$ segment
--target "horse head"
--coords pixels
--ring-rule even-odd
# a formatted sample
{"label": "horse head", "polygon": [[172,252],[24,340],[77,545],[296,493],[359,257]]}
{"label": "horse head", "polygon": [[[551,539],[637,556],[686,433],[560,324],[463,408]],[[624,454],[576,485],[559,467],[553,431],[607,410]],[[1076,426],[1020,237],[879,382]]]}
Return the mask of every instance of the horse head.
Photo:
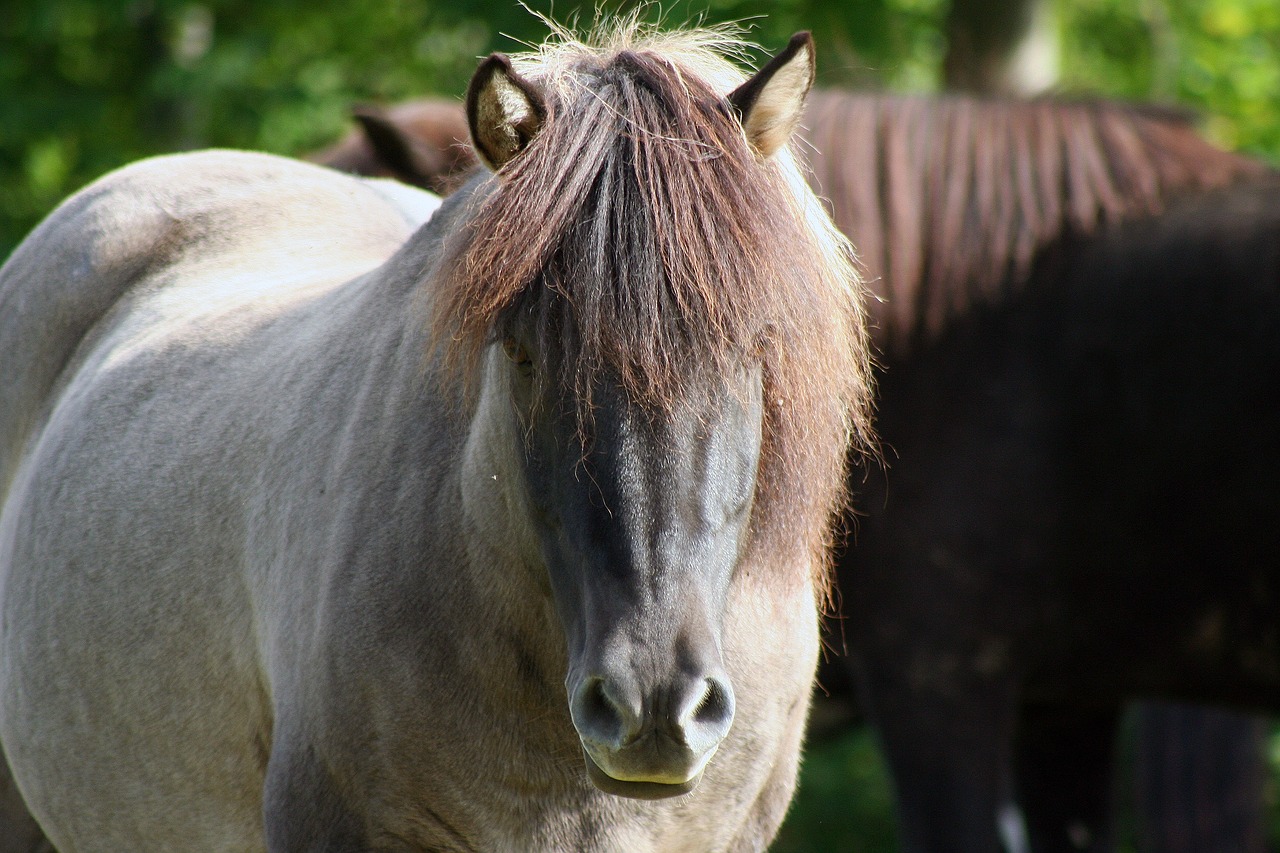
{"label": "horse head", "polygon": [[[799,34],[782,53],[725,97],[688,79],[659,57],[631,51],[579,60],[569,73],[526,79],[505,56],[493,55],[480,66],[467,97],[472,142],[482,161],[497,173],[435,314],[452,341],[472,339],[487,347],[478,419],[510,445],[507,503],[546,574],[566,646],[568,706],[592,782],[607,792],[648,799],[690,791],[734,723],[735,691],[722,654],[726,598],[751,554],[782,529],[777,461],[788,455],[792,421],[835,416],[835,435],[846,412],[781,411],[780,380],[789,371],[781,342],[796,332],[795,297],[778,292],[813,283],[804,273],[824,263],[807,256],[803,237],[795,254],[773,252],[774,228],[801,227],[772,157],[790,138],[813,78],[813,50],[808,34]],[[500,233],[512,248],[493,248]]]}

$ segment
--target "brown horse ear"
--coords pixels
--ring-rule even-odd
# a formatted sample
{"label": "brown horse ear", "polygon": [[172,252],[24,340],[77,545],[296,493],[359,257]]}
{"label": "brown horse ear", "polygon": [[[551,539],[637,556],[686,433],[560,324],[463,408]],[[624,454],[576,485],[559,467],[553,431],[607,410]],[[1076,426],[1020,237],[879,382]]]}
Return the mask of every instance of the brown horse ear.
{"label": "brown horse ear", "polygon": [[[423,151],[424,146],[405,128],[400,126],[394,119],[381,109],[369,106],[358,106],[352,109],[353,118],[357,121],[378,163],[402,181],[419,187],[430,188],[444,167],[443,163],[431,162],[430,152]],[[443,159],[437,155],[434,160]]]}
{"label": "brown horse ear", "polygon": [[768,157],[784,146],[790,138],[803,113],[804,103],[815,77],[815,55],[812,35],[806,31],[794,34],[785,49],[775,56],[751,78],[731,93],[727,98],[743,125],[748,141],[761,155]]}
{"label": "brown horse ear", "polygon": [[467,118],[474,148],[482,161],[496,172],[526,148],[540,129],[546,117],[545,101],[535,86],[518,75],[505,55],[496,52],[481,63],[474,75],[468,89],[466,101]]}

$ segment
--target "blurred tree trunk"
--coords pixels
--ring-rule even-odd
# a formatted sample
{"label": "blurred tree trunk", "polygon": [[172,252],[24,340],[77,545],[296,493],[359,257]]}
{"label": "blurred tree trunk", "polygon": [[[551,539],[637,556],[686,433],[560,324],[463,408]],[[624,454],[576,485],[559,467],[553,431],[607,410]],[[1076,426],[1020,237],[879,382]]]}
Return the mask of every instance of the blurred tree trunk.
{"label": "blurred tree trunk", "polygon": [[1056,84],[1059,74],[1059,52],[1056,21],[1052,0],[953,0],[946,22],[947,51],[943,67],[944,84],[949,90],[979,93],[1029,95],[1043,92]]}

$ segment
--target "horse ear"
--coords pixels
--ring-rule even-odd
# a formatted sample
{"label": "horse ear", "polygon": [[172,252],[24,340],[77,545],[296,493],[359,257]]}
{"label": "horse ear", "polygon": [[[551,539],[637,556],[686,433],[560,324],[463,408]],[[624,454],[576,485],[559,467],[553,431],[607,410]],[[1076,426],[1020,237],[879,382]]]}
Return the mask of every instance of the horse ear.
{"label": "horse ear", "polygon": [[440,169],[440,164],[424,163],[420,144],[408,130],[400,125],[389,115],[377,107],[357,106],[352,111],[353,117],[358,123],[377,161],[400,180],[422,187],[427,187]]}
{"label": "horse ear", "polygon": [[761,155],[768,157],[784,146],[790,138],[803,113],[804,103],[815,77],[815,53],[811,34],[805,31],[794,34],[785,49],[775,56],[751,78],[732,92],[727,98],[743,125],[748,141]]}
{"label": "horse ear", "polygon": [[497,171],[527,147],[542,126],[546,116],[545,102],[536,87],[516,73],[507,57],[500,53],[492,53],[477,69],[468,88],[466,103],[467,118],[474,148],[482,161],[492,170]]}

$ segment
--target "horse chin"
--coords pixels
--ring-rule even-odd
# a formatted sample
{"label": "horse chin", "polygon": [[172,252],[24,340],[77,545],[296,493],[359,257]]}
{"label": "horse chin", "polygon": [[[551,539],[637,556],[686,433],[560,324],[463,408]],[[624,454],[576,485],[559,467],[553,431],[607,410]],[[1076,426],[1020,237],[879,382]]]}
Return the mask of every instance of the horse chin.
{"label": "horse chin", "polygon": [[695,789],[702,777],[701,771],[688,780],[680,783],[664,783],[648,781],[626,781],[617,779],[607,774],[584,750],[584,756],[588,778],[600,790],[608,794],[635,799],[650,800],[664,799],[683,795],[689,793]]}

